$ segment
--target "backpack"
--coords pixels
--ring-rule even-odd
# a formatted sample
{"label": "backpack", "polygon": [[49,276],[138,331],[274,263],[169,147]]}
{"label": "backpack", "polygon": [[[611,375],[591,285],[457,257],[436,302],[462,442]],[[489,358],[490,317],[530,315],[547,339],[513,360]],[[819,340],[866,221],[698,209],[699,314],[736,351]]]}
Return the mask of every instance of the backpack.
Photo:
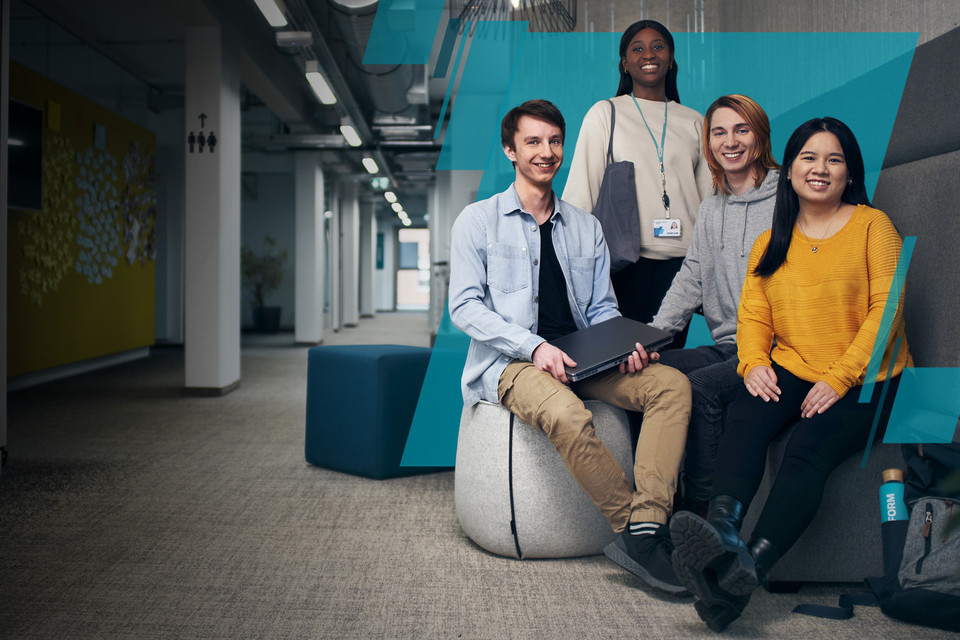
{"label": "backpack", "polygon": [[[910,509],[909,521],[885,522],[881,524],[884,576],[865,579],[869,594],[840,596],[840,607],[825,607],[817,605],[797,605],[795,613],[838,619],[851,618],[855,604],[879,606],[886,615],[907,622],[952,631],[960,631],[960,526],[956,521],[960,516],[960,444],[939,444],[913,445],[903,444],[902,450],[907,466],[903,496]],[[953,517],[952,530],[947,531],[947,523]]]}

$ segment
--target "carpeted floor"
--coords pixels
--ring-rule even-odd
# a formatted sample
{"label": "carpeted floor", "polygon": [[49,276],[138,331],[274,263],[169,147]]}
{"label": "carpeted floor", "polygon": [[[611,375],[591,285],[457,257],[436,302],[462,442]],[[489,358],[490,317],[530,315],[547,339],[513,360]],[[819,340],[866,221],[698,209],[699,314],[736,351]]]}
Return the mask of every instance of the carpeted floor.
{"label": "carpeted floor", "polygon": [[[303,460],[306,348],[294,346],[291,333],[268,337],[244,336],[241,388],[223,398],[196,398],[183,395],[183,353],[175,348],[156,349],[150,358],[10,394],[8,463],[0,479],[0,638],[675,638],[714,637],[699,620],[689,600],[658,595],[601,557],[561,560],[517,561],[495,557],[474,546],[460,531],[453,508],[453,472],[384,481],[366,480],[307,465]],[[859,589],[858,585],[810,585],[794,596],[757,592],[744,615],[723,634],[735,638],[953,638],[957,636],[893,622],[876,609],[859,608],[851,621],[828,621],[791,614],[797,602],[835,604],[838,594]],[[325,338],[327,343],[382,342],[427,345],[428,339],[425,313],[384,314]]]}

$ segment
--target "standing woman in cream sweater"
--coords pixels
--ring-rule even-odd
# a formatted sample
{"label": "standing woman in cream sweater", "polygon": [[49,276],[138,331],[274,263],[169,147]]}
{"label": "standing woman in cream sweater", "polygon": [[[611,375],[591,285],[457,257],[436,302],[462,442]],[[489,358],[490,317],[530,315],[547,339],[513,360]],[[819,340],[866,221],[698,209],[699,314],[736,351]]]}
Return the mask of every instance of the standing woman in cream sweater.
{"label": "standing woman in cream sweater", "polygon": [[[627,28],[620,41],[619,84],[616,97],[611,100],[616,112],[613,143],[614,162],[628,160],[634,163],[640,222],[640,258],[611,276],[622,315],[647,323],[652,319],[681,264],[693,234],[699,203],[711,192],[712,180],[708,165],[702,155],[702,115],[696,111],[681,105],[676,85],[677,71],[672,34],[661,23],[644,19]],[[606,99],[591,106],[582,123],[562,199],[591,213],[594,209],[605,169],[610,132],[611,106]],[[685,329],[674,339],[677,346],[684,346]]]}

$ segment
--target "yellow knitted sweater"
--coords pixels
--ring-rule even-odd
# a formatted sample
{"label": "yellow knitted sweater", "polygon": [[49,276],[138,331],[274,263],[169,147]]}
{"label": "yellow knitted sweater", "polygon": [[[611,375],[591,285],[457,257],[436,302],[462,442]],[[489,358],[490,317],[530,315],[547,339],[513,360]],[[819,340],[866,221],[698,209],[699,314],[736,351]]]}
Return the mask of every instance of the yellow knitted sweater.
{"label": "yellow knitted sweater", "polygon": [[[864,382],[864,376],[877,335],[903,242],[889,218],[879,210],[859,204],[848,222],[834,235],[821,241],[815,254],[806,237],[795,229],[785,261],[775,273],[764,279],[753,273],[769,242],[771,231],[760,234],[753,247],[738,312],[737,338],[740,376],[744,376],[756,365],[770,365],[772,360],[803,380],[811,382],[823,380],[843,397],[849,389]],[[893,375],[914,364],[905,338],[901,299],[886,345],[878,379],[886,379],[896,337],[903,337],[897,352]]]}

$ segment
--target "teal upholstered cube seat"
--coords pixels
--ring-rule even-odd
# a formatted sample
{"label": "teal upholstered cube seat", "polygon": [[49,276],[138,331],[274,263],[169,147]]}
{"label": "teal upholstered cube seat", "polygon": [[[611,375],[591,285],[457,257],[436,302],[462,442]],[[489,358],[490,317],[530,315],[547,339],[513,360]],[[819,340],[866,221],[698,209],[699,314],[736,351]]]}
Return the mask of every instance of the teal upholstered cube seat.
{"label": "teal upholstered cube seat", "polygon": [[423,467],[401,467],[400,462],[431,353],[429,348],[394,345],[313,346],[308,352],[305,455],[308,463],[344,472],[379,479],[416,474],[431,470]]}

